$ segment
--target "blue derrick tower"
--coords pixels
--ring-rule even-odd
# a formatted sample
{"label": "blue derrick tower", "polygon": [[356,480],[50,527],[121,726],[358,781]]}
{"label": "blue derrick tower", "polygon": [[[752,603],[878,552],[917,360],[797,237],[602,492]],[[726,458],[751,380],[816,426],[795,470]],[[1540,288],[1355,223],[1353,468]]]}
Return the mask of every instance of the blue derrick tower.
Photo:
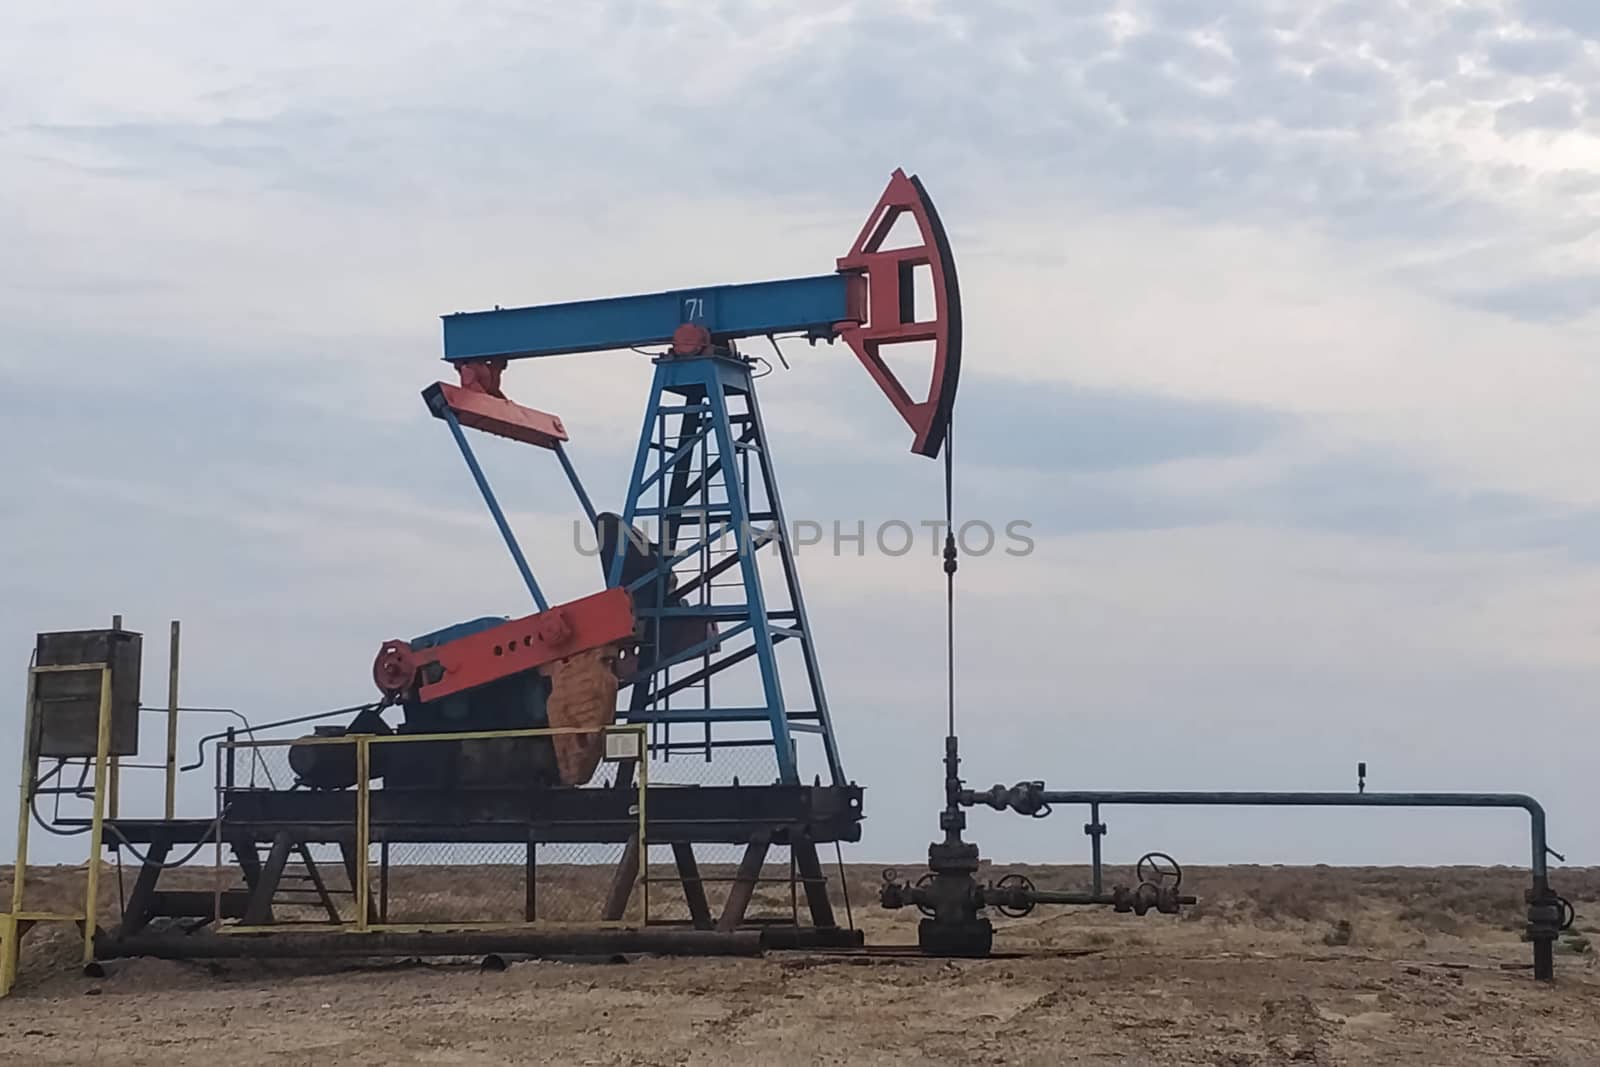
{"label": "blue derrick tower", "polygon": [[[831,782],[842,785],[844,778],[795,563],[791,528],[784,511],[749,361],[730,348],[659,357],[620,524],[628,548],[609,552],[608,586],[626,582],[635,599],[635,615],[645,624],[640,678],[628,699],[627,718],[655,725],[652,748],[669,759],[676,752],[771,745],[780,782],[798,783],[801,772],[800,740],[814,735],[819,755]],[[778,653],[785,645],[798,650],[799,671],[781,672]],[[715,677],[741,665],[746,684],[713,685]],[[762,562],[776,568],[777,582],[763,583]],[[618,544],[616,534],[603,530],[602,540],[608,550]]]}

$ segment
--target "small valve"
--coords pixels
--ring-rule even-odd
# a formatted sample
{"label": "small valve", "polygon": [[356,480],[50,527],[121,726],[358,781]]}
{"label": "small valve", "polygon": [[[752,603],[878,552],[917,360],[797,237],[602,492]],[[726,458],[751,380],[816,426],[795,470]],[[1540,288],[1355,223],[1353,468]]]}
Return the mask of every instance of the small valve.
{"label": "small valve", "polygon": [[994,887],[994,896],[993,905],[1000,914],[1010,918],[1023,918],[1034,910],[1036,903],[1034,896],[1035,887],[1029,878],[1019,873],[1011,873],[1001,878]]}

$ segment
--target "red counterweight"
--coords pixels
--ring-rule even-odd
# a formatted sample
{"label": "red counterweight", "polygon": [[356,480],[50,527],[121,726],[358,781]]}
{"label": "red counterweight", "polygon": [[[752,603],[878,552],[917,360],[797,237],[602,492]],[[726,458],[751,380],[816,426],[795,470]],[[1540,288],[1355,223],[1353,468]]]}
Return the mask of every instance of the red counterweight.
{"label": "red counterweight", "polygon": [[373,679],[386,696],[397,697],[414,690],[419,700],[430,702],[604,646],[630,642],[636,633],[631,598],[625,589],[613,588],[420,651],[397,639],[383,643],[374,662]]}

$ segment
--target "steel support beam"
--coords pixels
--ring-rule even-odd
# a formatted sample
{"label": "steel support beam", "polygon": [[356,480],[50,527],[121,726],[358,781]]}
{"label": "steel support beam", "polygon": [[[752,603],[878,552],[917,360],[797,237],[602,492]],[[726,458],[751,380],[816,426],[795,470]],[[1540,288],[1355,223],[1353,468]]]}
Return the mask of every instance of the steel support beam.
{"label": "steel support beam", "polygon": [[752,839],[747,846],[726,899],[724,907],[716,928],[720,932],[730,932],[736,930],[743,923],[747,909],[755,893],[771,840],[762,834]]}
{"label": "steel support beam", "polygon": [[709,905],[692,844],[685,842],[673,842],[672,849],[693,926],[697,929],[708,930],[713,928]]}
{"label": "steel support beam", "polygon": [[585,956],[642,953],[658,955],[760,955],[763,933],[755,930],[728,932],[664,929],[531,930],[342,933],[338,932],[286,932],[263,936],[200,934],[185,936],[137,935],[126,939],[101,935],[96,940],[96,956],[101,959],[138,956],[171,959],[235,959],[471,955],[509,953],[539,956]]}
{"label": "steel support beam", "polygon": [[809,840],[803,840],[791,844],[791,853],[794,857],[803,886],[814,926],[821,928],[833,927],[837,925],[828,892],[828,884],[815,843]]}

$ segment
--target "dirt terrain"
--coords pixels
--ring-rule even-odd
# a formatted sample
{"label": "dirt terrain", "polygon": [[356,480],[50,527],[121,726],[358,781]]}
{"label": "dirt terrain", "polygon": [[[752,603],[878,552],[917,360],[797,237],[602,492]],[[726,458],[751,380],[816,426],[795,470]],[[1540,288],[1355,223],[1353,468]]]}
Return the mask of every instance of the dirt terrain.
{"label": "dirt terrain", "polygon": [[[1554,987],[1531,981],[1528,947],[1519,941],[1524,874],[1510,869],[1230,868],[1193,868],[1184,884],[1204,901],[1182,917],[1118,915],[1102,910],[1056,909],[1001,923],[996,945],[1019,956],[958,962],[887,956],[773,954],[764,959],[517,962],[501,973],[480,972],[476,961],[392,961],[361,964],[112,962],[102,980],[79,976],[69,928],[40,928],[27,940],[19,989],[0,1005],[0,1063],[66,1064],[572,1063],[576,1064],[969,1063],[1343,1064],[1347,1063],[1600,1064],[1600,970],[1587,939],[1600,934],[1600,870],[1557,870],[1556,885],[1576,904],[1580,917],[1558,952]],[[876,946],[913,941],[915,914],[875,908],[876,867],[849,869],[854,917]],[[1082,868],[1025,868],[1040,886],[1080,887]],[[788,892],[766,891],[768,907],[784,906]],[[474,879],[458,870],[456,884],[469,896]]]}

